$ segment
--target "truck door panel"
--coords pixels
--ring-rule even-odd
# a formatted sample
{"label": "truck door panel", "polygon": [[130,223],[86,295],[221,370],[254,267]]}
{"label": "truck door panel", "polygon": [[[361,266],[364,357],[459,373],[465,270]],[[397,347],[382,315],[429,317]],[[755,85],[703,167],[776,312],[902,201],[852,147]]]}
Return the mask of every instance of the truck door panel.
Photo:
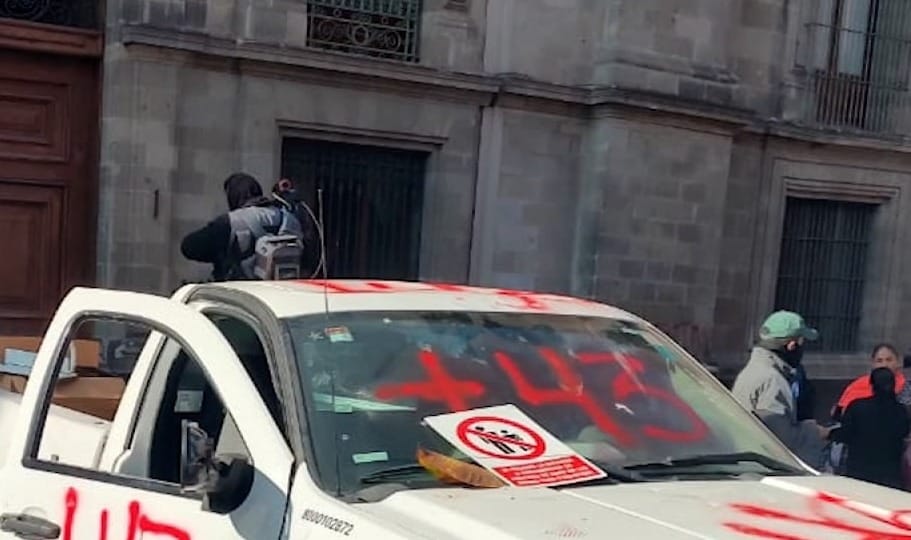
{"label": "truck door panel", "polygon": [[[36,364],[22,399],[22,415],[12,434],[7,462],[0,471],[0,513],[40,517],[60,527],[63,540],[102,538],[110,540],[143,537],[143,532],[159,538],[277,538],[281,537],[292,459],[289,449],[249,377],[230,346],[211,323],[190,308],[164,298],[133,293],[76,289],[63,301],[41,345]],[[145,324],[162,343],[148,343],[158,351],[178,352],[161,365],[165,375],[156,372],[158,357],[140,359],[120,406],[104,450],[107,457],[128,454],[138,443],[147,443],[149,458],[143,466],[142,460],[102,459],[98,468],[66,461],[66,446],[57,445],[55,455],[45,450],[52,434],[46,421],[50,397],[56,385],[68,383],[56,380],[61,363],[59,354],[82,321]],[[248,456],[255,470],[251,491],[237,509],[226,515],[203,510],[202,496],[184,491],[178,482],[180,430],[174,426],[182,419],[192,419],[208,429],[218,448]],[[150,412],[154,421],[140,433],[142,415]],[[78,436],[70,436],[69,444],[76,449],[83,443]],[[125,467],[122,473],[107,467],[115,463]],[[0,532],[0,539],[11,540],[15,536]],[[201,390],[201,400],[189,395]]]}

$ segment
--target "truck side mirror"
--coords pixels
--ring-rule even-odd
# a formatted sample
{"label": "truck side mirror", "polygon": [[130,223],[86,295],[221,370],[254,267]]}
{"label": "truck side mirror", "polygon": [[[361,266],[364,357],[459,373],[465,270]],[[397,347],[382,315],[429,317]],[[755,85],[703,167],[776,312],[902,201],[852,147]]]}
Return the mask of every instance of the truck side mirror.
{"label": "truck side mirror", "polygon": [[215,468],[214,483],[206,491],[202,509],[219,514],[228,514],[240,506],[246,499],[252,489],[254,478],[254,469],[245,456],[232,455],[215,458],[214,463]]}
{"label": "truck side mirror", "polygon": [[245,456],[233,455],[213,456],[213,443],[206,432],[196,423],[182,420],[180,478],[182,491],[186,493],[201,493],[203,497],[203,509],[219,514],[228,514],[240,506],[247,497],[252,489],[254,477],[254,469]]}
{"label": "truck side mirror", "polygon": [[198,423],[182,419],[181,427],[180,485],[185,488],[196,486],[206,483],[211,464],[213,448],[213,442],[205,431],[199,427]]}

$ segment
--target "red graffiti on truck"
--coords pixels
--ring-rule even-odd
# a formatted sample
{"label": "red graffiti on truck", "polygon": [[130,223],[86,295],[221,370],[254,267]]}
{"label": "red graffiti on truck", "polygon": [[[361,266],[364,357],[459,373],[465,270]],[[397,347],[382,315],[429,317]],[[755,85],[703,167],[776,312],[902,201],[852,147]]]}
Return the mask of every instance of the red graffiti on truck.
{"label": "red graffiti on truck", "polygon": [[[735,504],[730,506],[737,512],[751,518],[749,522],[724,522],[726,528],[746,536],[771,540],[812,540],[836,533],[855,540],[911,540],[911,510],[890,511],[859,503],[840,496],[822,492],[816,492],[808,497],[808,512],[796,512],[781,510],[750,504]],[[813,531],[812,536],[802,532],[786,532],[780,529],[784,526],[790,526],[791,530]],[[762,525],[754,524],[757,522],[767,522]]]}
{"label": "red graffiti on truck", "polygon": [[[166,523],[154,520],[144,513],[140,503],[132,500],[128,505],[128,523],[125,536],[126,540],[136,540],[146,534],[156,535],[170,538],[174,540],[191,540],[191,535],[183,529]],[[65,515],[62,533],[63,540],[74,540],[73,532],[78,515],[79,495],[75,488],[69,487],[65,495]],[[99,520],[99,540],[108,540],[109,526],[109,510],[104,508],[100,513]]]}
{"label": "red graffiti on truck", "polygon": [[508,301],[515,309],[546,312],[553,309],[553,303],[576,304],[598,307],[604,307],[597,303],[585,299],[554,294],[508,289],[474,287],[465,285],[435,282],[395,282],[373,281],[347,281],[313,279],[297,281],[302,284],[320,288],[332,293],[350,294],[359,293],[396,293],[433,291],[455,293],[487,294]]}
{"label": "red graffiti on truck", "polygon": [[[512,355],[503,351],[493,351],[493,360],[514,389],[518,398],[532,407],[568,405],[577,407],[603,432],[612,436],[620,445],[631,446],[644,442],[642,438],[684,443],[702,440],[710,434],[709,428],[687,403],[669,391],[648,384],[645,376],[647,372],[644,362],[636,358],[626,356],[621,360],[616,354],[601,352],[577,352],[572,356],[583,366],[622,364],[623,369],[618,370],[607,385],[588,385],[568,359],[552,348],[542,347],[535,350],[545,362],[555,381],[554,387],[548,388],[535,384]],[[427,378],[423,380],[400,382],[380,385],[373,393],[377,398],[385,401],[406,398],[417,398],[422,401],[442,404],[450,411],[455,412],[467,410],[476,405],[487,395],[488,389],[481,380],[460,379],[448,371],[439,355],[431,351],[420,351],[419,361]],[[605,404],[612,398],[617,401],[631,399],[638,395],[665,404],[683,418],[690,427],[685,430],[672,430],[651,424],[640,425],[636,433],[622,426]]]}
{"label": "red graffiti on truck", "polygon": [[375,395],[380,399],[384,400],[399,399],[409,397],[416,397],[425,401],[446,403],[450,410],[464,410],[469,408],[468,402],[469,398],[480,398],[486,391],[481,383],[468,380],[463,381],[455,378],[445,369],[438,355],[429,351],[420,351],[419,360],[428,376],[426,381],[408,382],[382,386],[375,391]]}

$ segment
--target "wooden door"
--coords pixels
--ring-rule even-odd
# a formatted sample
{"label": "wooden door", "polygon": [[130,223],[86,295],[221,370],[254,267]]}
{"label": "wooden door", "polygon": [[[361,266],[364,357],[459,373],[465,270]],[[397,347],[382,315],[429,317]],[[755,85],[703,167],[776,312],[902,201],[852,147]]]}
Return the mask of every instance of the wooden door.
{"label": "wooden door", "polygon": [[97,184],[98,82],[98,60],[0,49],[0,335],[22,334],[37,335],[42,333],[59,299],[75,284],[92,284],[94,273]]}

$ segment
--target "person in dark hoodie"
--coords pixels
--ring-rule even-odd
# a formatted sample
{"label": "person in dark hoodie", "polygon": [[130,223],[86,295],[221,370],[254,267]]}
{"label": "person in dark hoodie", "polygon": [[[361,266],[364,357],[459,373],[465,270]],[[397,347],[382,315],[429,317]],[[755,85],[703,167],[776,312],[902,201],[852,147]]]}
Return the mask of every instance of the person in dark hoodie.
{"label": "person in dark hoodie", "polygon": [[201,228],[186,235],[181,243],[181,254],[190,260],[212,264],[212,280],[217,281],[253,279],[251,264],[253,250],[257,239],[266,234],[288,233],[296,235],[303,240],[305,236],[299,218],[282,198],[264,196],[261,185],[254,177],[245,173],[233,173],[224,181],[224,189],[228,205],[228,212],[217,216]]}
{"label": "person in dark hoodie", "polygon": [[829,435],[830,440],[843,443],[849,447],[845,475],[856,479],[898,489],[903,487],[902,468],[902,458],[904,451],[904,441],[909,432],[909,416],[905,407],[898,402],[895,390],[896,380],[894,371],[887,367],[878,367],[872,371],[869,378],[873,396],[855,399],[845,410],[840,427],[834,428]]}

